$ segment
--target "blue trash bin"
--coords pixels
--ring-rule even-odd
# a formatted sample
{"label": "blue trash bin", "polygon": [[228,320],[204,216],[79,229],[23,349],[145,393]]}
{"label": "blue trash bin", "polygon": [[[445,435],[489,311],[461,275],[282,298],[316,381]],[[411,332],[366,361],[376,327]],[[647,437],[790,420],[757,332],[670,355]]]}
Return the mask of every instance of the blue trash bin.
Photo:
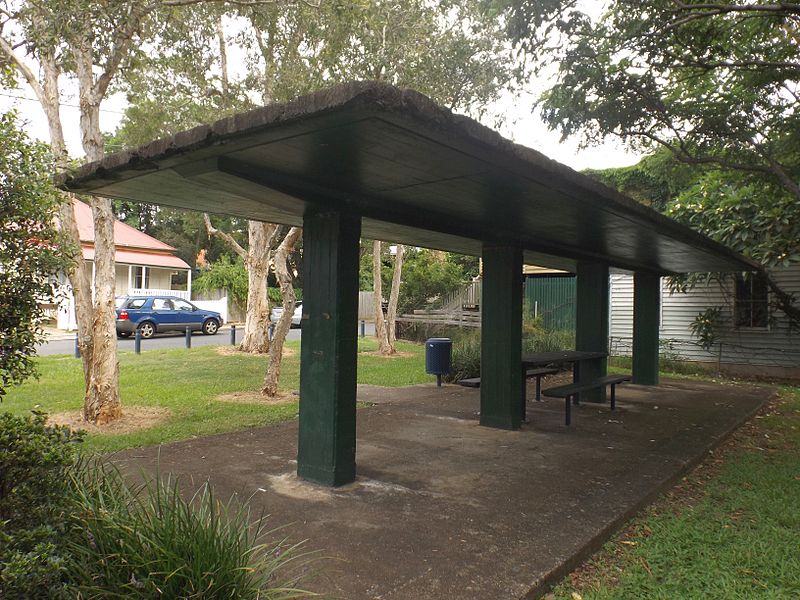
{"label": "blue trash bin", "polygon": [[448,374],[451,369],[452,341],[450,338],[429,338],[426,342],[426,373],[437,375],[437,385],[441,387],[441,381],[442,375]]}

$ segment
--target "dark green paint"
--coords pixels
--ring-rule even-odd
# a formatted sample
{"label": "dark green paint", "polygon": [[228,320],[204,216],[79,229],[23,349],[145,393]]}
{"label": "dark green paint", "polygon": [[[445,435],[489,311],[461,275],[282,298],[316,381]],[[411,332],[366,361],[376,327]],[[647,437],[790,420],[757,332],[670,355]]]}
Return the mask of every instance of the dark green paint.
{"label": "dark green paint", "polygon": [[[581,261],[577,265],[576,276],[576,350],[607,352],[609,328],[609,269],[607,264]],[[579,381],[589,381],[607,375],[607,358],[581,362]],[[605,388],[581,392],[580,401],[604,402],[606,398]]]}
{"label": "dark green paint", "polygon": [[304,216],[304,271],[307,284],[304,289],[300,383],[300,401],[298,455],[298,476],[328,486],[342,485],[355,480],[357,338],[359,246],[361,221],[358,215],[334,211],[318,212],[311,210]]}
{"label": "dark green paint", "polygon": [[659,332],[661,289],[659,276],[647,273],[637,272],[634,276],[633,354],[632,361],[632,369],[633,383],[645,385],[657,385],[659,381]]}
{"label": "dark green paint", "polygon": [[575,330],[575,308],[576,280],[573,274],[567,275],[549,274],[528,276],[525,279],[525,304],[529,315],[534,316],[535,310],[547,330]]}
{"label": "dark green paint", "polygon": [[521,354],[522,348],[522,253],[519,247],[483,244],[483,263],[482,310],[481,389],[481,408],[480,425],[506,429],[519,429],[523,407]]}

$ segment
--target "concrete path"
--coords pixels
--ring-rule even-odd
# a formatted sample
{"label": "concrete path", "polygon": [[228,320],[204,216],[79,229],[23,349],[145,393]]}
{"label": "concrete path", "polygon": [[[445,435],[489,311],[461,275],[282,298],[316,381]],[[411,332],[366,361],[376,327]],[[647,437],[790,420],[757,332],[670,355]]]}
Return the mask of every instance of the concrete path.
{"label": "concrete path", "polygon": [[[297,422],[166,445],[160,448],[161,471],[182,474],[196,484],[210,477],[221,499],[235,492],[250,500],[255,513],[270,513],[272,526],[291,524],[287,531],[294,540],[309,539],[308,546],[329,558],[312,587],[343,599],[428,600],[497,600],[535,597],[597,548],[621,524],[704,457],[710,449],[757,410],[773,393],[770,388],[667,380],[655,389],[629,385],[618,388],[618,410],[611,413],[606,405],[582,405],[573,412],[573,426],[563,426],[563,402],[552,400],[529,404],[530,423],[517,433],[478,426],[479,394],[453,385],[440,388],[429,385],[395,389],[360,387],[359,399],[376,405],[358,411],[358,482],[333,491],[298,480],[295,475]],[[157,447],[123,452],[118,458],[130,467],[153,469]]]}

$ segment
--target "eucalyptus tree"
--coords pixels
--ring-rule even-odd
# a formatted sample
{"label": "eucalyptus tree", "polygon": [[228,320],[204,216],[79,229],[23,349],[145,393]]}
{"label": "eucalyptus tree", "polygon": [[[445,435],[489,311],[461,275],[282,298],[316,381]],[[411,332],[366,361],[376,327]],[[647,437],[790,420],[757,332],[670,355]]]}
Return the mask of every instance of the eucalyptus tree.
{"label": "eucalyptus tree", "polygon": [[[100,108],[113,80],[132,58],[140,35],[145,33],[151,15],[158,6],[146,3],[117,1],[104,4],[79,0],[56,0],[46,3],[3,0],[0,27],[0,48],[4,61],[32,89],[46,116],[50,134],[50,145],[58,166],[65,168],[68,160],[60,111],[64,79],[71,78],[77,85],[80,114],[81,142],[88,162],[102,159],[104,142],[100,127]],[[114,314],[114,259],[113,216],[110,200],[93,197],[91,201],[94,224],[95,250],[95,278],[93,287],[80,256],[69,271],[76,307],[79,330],[79,346],[83,360],[86,388],[83,414],[86,420],[102,424],[115,419],[121,414]],[[71,202],[65,202],[60,213],[61,225],[71,240],[79,246],[78,232]]]}
{"label": "eucalyptus tree", "polygon": [[[138,62],[157,49],[162,31],[175,21],[182,22],[191,11],[214,0],[112,0],[105,2],[86,0],[50,0],[44,3],[25,0],[0,0],[0,54],[5,65],[30,87],[40,104],[48,122],[51,149],[59,166],[64,168],[68,162],[60,105],[66,79],[77,87],[81,141],[86,160],[95,161],[103,158],[104,140],[100,126],[101,106],[121,74],[135,70]],[[95,244],[95,277],[92,283],[80,260],[68,272],[76,301],[76,309],[86,385],[83,414],[87,421],[103,423],[116,419],[121,413],[115,328],[113,211],[110,199],[91,197]],[[71,204],[66,203],[60,213],[61,226],[75,243],[79,241]],[[259,4],[262,0],[240,0],[250,5]]]}

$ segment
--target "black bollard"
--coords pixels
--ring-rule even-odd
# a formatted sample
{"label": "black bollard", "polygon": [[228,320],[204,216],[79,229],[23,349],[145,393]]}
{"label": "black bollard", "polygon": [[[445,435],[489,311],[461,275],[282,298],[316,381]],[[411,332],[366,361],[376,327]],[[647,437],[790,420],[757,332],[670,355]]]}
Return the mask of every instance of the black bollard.
{"label": "black bollard", "polygon": [[360,337],[364,338],[365,336],[365,322],[366,321],[362,320],[360,322]]}
{"label": "black bollard", "polygon": [[75,358],[80,358],[81,356],[79,344],[79,336],[77,333],[75,337],[74,354]]}
{"label": "black bollard", "polygon": [[190,349],[191,347],[192,332],[191,328],[187,325],[185,332],[185,345],[187,349]]}
{"label": "black bollard", "polygon": [[141,336],[141,332],[138,328],[135,333],[134,345],[134,349],[136,354],[140,354],[141,352],[141,343],[142,339]]}
{"label": "black bollard", "polygon": [[236,345],[236,327],[235,325],[231,325],[230,336],[230,344],[232,345]]}
{"label": "black bollard", "polygon": [[268,332],[269,341],[272,341],[273,337],[274,337],[275,325],[274,323],[273,323],[269,325]]}

